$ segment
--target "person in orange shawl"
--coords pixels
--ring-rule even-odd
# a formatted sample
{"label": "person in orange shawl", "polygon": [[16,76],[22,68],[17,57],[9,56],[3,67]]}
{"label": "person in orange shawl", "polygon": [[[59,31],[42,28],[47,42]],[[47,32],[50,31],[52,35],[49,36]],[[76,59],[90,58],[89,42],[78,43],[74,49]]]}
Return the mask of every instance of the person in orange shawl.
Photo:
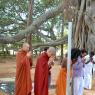
{"label": "person in orange shawl", "polygon": [[39,57],[38,57],[35,71],[34,86],[34,95],[48,95],[48,82],[49,72],[49,68],[52,63],[53,62],[56,51],[54,47],[49,47],[49,49],[46,49],[48,50],[39,55]]}
{"label": "person in orange shawl", "polygon": [[[67,71],[67,58],[63,58],[62,62],[61,63],[61,68],[59,73],[58,76],[56,83],[56,95],[66,95],[66,85]],[[72,74],[72,69],[70,73]],[[67,56],[66,55],[66,57],[67,57]]]}
{"label": "person in orange shawl", "polygon": [[31,75],[30,71],[30,67],[32,64],[31,56],[31,52],[29,51],[29,47],[30,47],[28,43],[24,43],[21,50],[19,50],[16,56],[16,73],[15,88],[15,95],[31,95],[32,86]]}
{"label": "person in orange shawl", "polygon": [[65,57],[62,62],[62,65],[57,79],[56,84],[56,95],[66,95],[66,73],[67,75],[66,70],[67,59]]}

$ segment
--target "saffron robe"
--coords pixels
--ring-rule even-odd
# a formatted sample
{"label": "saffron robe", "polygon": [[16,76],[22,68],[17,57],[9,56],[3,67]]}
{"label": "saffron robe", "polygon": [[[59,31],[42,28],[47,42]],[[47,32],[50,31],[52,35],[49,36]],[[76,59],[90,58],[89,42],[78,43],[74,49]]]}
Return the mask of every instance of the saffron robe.
{"label": "saffron robe", "polygon": [[21,50],[17,53],[16,58],[16,74],[15,89],[15,95],[31,95],[32,86],[31,75],[30,70],[30,66],[32,63],[31,59],[26,56],[27,52],[26,52],[22,50]]}
{"label": "saffron robe", "polygon": [[66,95],[66,74],[67,76],[66,69],[65,68],[61,68],[59,73],[58,78],[56,82],[56,95]]}
{"label": "saffron robe", "polygon": [[38,57],[35,71],[34,84],[34,95],[48,95],[48,79],[49,69],[48,62],[49,58],[46,52],[43,53],[39,55],[41,56]]}
{"label": "saffron robe", "polygon": [[[66,95],[66,86],[67,72],[67,58],[64,58],[61,64],[61,68],[59,73],[58,76],[56,83],[56,95]],[[70,77],[72,77],[72,67],[70,70]]]}

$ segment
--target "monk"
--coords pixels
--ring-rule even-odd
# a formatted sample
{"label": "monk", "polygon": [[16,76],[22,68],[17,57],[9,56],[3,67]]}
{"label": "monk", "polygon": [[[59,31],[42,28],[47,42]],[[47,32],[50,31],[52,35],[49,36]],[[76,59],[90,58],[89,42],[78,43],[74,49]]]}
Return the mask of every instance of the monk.
{"label": "monk", "polygon": [[48,95],[48,81],[49,71],[49,67],[51,64],[53,62],[56,51],[54,47],[49,47],[47,51],[41,54],[40,55],[37,60],[36,68],[35,71],[34,86],[34,95]]}
{"label": "monk", "polygon": [[[61,63],[61,68],[59,73],[58,76],[56,83],[56,95],[66,95],[66,86],[67,72],[67,52]],[[72,63],[71,61],[71,65],[70,69],[71,67],[70,72],[70,80],[71,82],[72,80]],[[72,86],[70,81],[70,83],[71,88],[72,90]]]}
{"label": "monk", "polygon": [[57,79],[56,84],[56,95],[66,95],[66,81],[67,69],[66,70],[67,66],[67,58],[64,58],[61,65],[62,65]]}
{"label": "monk", "polygon": [[32,65],[31,56],[31,52],[29,50],[29,44],[28,43],[24,43],[22,47],[23,48],[19,50],[16,56],[16,74],[15,89],[15,95],[31,95],[32,85],[31,77],[30,70],[30,66]]}

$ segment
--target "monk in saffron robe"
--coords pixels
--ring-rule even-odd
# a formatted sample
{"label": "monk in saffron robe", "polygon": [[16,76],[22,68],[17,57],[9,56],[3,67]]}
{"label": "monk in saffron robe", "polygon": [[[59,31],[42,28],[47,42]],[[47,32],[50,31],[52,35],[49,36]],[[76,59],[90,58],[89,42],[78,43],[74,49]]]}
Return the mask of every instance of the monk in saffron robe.
{"label": "monk in saffron robe", "polygon": [[[56,95],[66,95],[66,86],[67,72],[67,56],[66,54],[66,58],[63,59],[61,63],[61,68],[59,73],[58,76],[56,83]],[[70,70],[70,77],[72,77],[72,67]]]}
{"label": "monk in saffron robe", "polygon": [[32,85],[31,77],[30,70],[30,66],[32,65],[31,56],[31,52],[29,52],[29,44],[28,43],[24,43],[22,49],[18,51],[17,55],[16,56],[16,74],[15,89],[15,95],[31,95]]}
{"label": "monk in saffron robe", "polygon": [[50,47],[47,51],[41,54],[40,55],[37,60],[36,68],[35,71],[34,86],[34,95],[48,95],[48,81],[49,69],[49,65],[53,62],[54,58],[53,56],[54,56],[56,51],[54,47]]}
{"label": "monk in saffron robe", "polygon": [[56,84],[56,95],[66,95],[66,81],[67,69],[66,70],[67,64],[67,59],[65,57],[62,62],[62,65],[57,79]]}

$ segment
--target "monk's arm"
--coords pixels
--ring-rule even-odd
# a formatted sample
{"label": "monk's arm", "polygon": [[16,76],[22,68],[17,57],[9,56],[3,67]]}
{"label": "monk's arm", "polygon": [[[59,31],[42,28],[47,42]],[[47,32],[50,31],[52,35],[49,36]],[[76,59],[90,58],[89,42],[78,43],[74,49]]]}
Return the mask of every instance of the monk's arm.
{"label": "monk's arm", "polygon": [[24,57],[22,54],[18,53],[16,57],[17,64],[18,63],[22,63],[22,64],[29,60],[29,58],[25,55]]}

